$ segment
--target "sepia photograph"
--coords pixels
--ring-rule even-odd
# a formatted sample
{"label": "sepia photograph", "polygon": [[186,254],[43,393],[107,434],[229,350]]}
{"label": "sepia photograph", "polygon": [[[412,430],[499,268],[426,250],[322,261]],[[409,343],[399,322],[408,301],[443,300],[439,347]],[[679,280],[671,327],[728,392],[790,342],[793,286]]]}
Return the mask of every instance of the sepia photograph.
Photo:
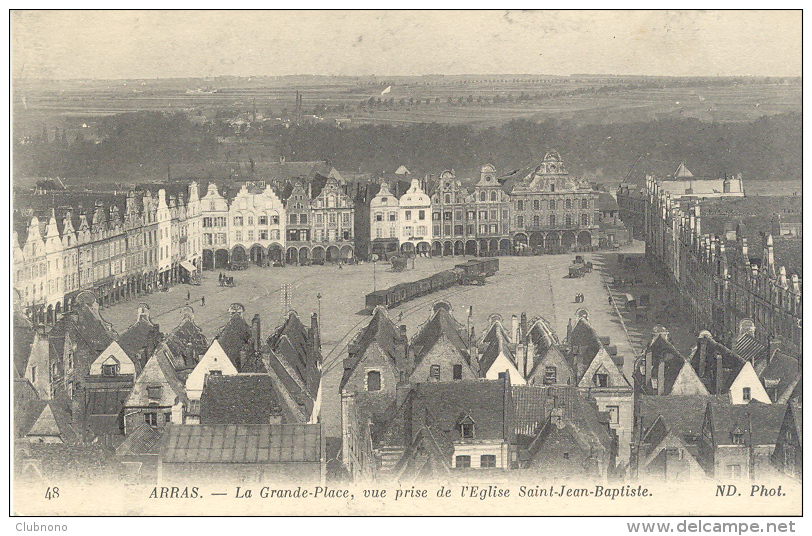
{"label": "sepia photograph", "polygon": [[[570,516],[573,526],[612,532],[797,532],[802,512],[802,10],[326,10],[10,10],[10,437],[10,511],[16,531],[78,532],[68,518],[117,516]],[[639,516],[663,516],[662,524],[632,521]]]}

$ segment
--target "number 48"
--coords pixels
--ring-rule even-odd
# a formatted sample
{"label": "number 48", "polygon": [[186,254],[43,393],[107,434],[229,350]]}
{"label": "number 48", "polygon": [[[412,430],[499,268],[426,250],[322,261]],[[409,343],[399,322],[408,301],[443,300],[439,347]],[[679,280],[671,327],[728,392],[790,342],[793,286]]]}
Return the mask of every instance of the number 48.
{"label": "number 48", "polygon": [[59,498],[59,491],[58,487],[48,487],[45,494],[45,498],[49,500]]}

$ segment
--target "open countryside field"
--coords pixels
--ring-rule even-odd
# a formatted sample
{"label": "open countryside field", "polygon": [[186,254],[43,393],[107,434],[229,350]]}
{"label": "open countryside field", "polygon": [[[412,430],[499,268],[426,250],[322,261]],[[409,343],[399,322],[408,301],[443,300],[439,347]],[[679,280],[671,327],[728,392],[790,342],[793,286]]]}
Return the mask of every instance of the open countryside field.
{"label": "open countryside field", "polygon": [[[463,262],[463,257],[417,258],[414,267],[400,273],[391,272],[385,264],[345,266],[342,270],[326,266],[267,268],[254,267],[244,272],[231,272],[238,286],[232,288],[220,288],[217,282],[217,273],[205,272],[202,286],[177,285],[166,292],[159,292],[143,297],[142,301],[150,305],[153,320],[167,333],[180,322],[180,308],[186,304],[187,289],[190,293],[196,321],[210,340],[227,320],[227,307],[234,302],[243,303],[247,320],[257,313],[261,314],[263,339],[282,319],[281,285],[291,284],[293,288],[292,305],[303,318],[320,309],[317,295],[321,294],[322,334],[325,380],[324,419],[329,437],[340,437],[340,414],[338,391],[347,344],[356,332],[367,324],[369,316],[357,314],[364,308],[364,296],[375,287],[381,289],[402,282],[416,280]],[[529,320],[538,315],[550,322],[561,340],[565,339],[567,323],[581,306],[589,310],[591,322],[602,336],[609,336],[621,355],[625,356],[624,373],[630,377],[634,359],[647,341],[650,325],[644,324],[635,329],[633,318],[624,318],[628,335],[609,301],[603,273],[610,282],[616,269],[615,254],[588,254],[595,266],[595,271],[580,279],[566,278],[573,254],[530,257],[500,257],[500,271],[483,286],[454,286],[442,292],[425,296],[390,310],[390,317],[397,323],[400,313],[411,338],[418,326],[427,320],[431,305],[438,299],[446,299],[452,304],[454,317],[465,324],[468,307],[473,306],[473,325],[478,334],[485,329],[488,316],[496,312],[509,324],[511,315],[526,312]],[[120,334],[134,321],[138,299],[105,309],[102,314]],[[642,251],[640,243],[620,250],[627,254]],[[576,293],[585,294],[585,302],[576,304],[573,299]],[[613,291],[617,302],[623,307],[621,291]],[[206,305],[200,306],[200,297],[205,295]]]}
{"label": "open countryside field", "polygon": [[[310,114],[316,106],[345,108],[322,114],[320,120],[337,119],[351,124],[435,122],[449,124],[470,123],[482,127],[495,126],[516,118],[546,119],[568,119],[581,123],[598,124],[692,117],[707,121],[748,121],[762,116],[801,110],[801,85],[797,80],[756,80],[726,81],[725,85],[678,85],[669,79],[613,77],[609,79],[532,76],[520,78],[423,77],[395,79],[320,77],[130,80],[90,81],[77,80],[61,81],[19,80],[15,82],[13,103],[15,131],[21,135],[38,133],[43,123],[54,125],[72,119],[148,110],[152,111],[197,113],[215,110],[238,113],[256,110],[268,117],[278,117],[295,109],[295,91],[301,92],[305,114]],[[393,100],[392,107],[359,108],[359,103],[370,99]],[[530,98],[518,101],[523,93]],[[504,102],[493,103],[496,96]],[[380,95],[390,85],[390,92]]]}

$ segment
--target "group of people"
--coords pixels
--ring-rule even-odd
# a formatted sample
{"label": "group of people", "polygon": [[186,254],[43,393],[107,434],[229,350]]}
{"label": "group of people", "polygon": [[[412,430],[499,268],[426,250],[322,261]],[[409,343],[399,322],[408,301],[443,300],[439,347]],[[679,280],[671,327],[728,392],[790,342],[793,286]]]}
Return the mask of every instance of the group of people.
{"label": "group of people", "polygon": [[584,294],[581,293],[577,293],[575,296],[575,303],[583,303],[585,299],[585,298]]}

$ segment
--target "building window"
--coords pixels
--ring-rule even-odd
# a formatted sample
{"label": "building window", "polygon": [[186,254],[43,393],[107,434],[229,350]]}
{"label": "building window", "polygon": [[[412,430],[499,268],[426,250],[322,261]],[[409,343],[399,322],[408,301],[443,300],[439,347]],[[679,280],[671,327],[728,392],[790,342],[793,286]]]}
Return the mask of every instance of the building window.
{"label": "building window", "polygon": [[170,424],[172,421],[171,417],[172,415],[171,411],[167,411],[169,412],[164,412],[164,423],[166,424]]}
{"label": "building window", "polygon": [[552,366],[545,367],[544,385],[551,385],[557,383],[557,371],[556,367]]}
{"label": "building window", "polygon": [[589,225],[589,218],[588,214],[582,214],[581,217],[581,224],[585,226]]}
{"label": "building window", "polygon": [[431,365],[430,370],[430,379],[437,381],[441,380],[440,379],[440,365]]}
{"label": "building window", "polygon": [[118,363],[106,363],[102,365],[102,376],[111,377],[118,376],[119,367]]}
{"label": "building window", "polygon": [[32,366],[31,369],[31,382],[32,384],[36,383],[37,375],[37,368],[36,366]]}
{"label": "building window", "polygon": [[565,217],[565,222],[567,226],[573,225],[572,224],[572,219],[571,215],[567,214]]}
{"label": "building window", "polygon": [[263,229],[259,231],[259,236],[260,240],[268,240],[268,231]]}
{"label": "building window", "polygon": [[457,210],[456,212],[455,210],[455,218],[458,222],[459,221],[463,219],[463,213],[461,210]]}
{"label": "building window", "polygon": [[582,199],[581,202],[581,208],[583,209],[587,209],[589,205],[589,200],[587,199]]}
{"label": "building window", "polygon": [[235,238],[237,242],[243,241],[242,240],[242,232],[241,230],[237,230],[235,233]]}
{"label": "building window", "polygon": [[253,241],[254,239],[254,232],[253,230],[249,230],[248,233],[248,241]]}
{"label": "building window", "polygon": [[743,445],[745,444],[744,440],[744,436],[743,432],[739,429],[738,428],[732,432],[731,435],[732,443],[736,445]]}
{"label": "building window", "polygon": [[726,477],[733,479],[741,479],[741,465],[737,464],[731,464],[726,466]]}
{"label": "building window", "polygon": [[460,424],[460,429],[461,435],[463,439],[474,439],[474,423],[468,419]]}
{"label": "building window", "polygon": [[450,194],[445,194],[444,199],[445,197],[445,204],[449,204],[451,203],[451,199]]}
{"label": "building window", "polygon": [[453,217],[453,213],[451,211],[447,211],[443,213],[443,217],[444,221],[452,221]]}
{"label": "building window", "polygon": [[[418,215],[418,219],[421,220],[425,220],[425,210],[419,210]],[[345,216],[347,216],[346,213]]]}
{"label": "building window", "polygon": [[254,225],[254,221],[253,216],[248,216],[247,221],[249,226],[253,226]]}
{"label": "building window", "polygon": [[497,201],[497,195],[496,191],[491,191],[490,196],[490,201],[495,202]]}
{"label": "building window", "polygon": [[411,212],[410,210],[406,210],[405,213],[405,218],[406,220],[410,220],[411,218]]}
{"label": "building window", "polygon": [[441,220],[441,216],[440,212],[433,212],[433,214],[432,216],[434,221],[439,221]]}
{"label": "building window", "polygon": [[458,236],[463,235],[463,225],[455,225],[454,228],[454,234]]}
{"label": "building window", "polygon": [[462,378],[462,365],[456,364],[457,365],[453,365],[453,379],[456,380],[461,380]]}
{"label": "building window", "polygon": [[[293,224],[297,224],[297,220],[298,220],[297,214],[290,214],[290,223]],[[380,221],[379,219],[378,221]]]}
{"label": "building window", "polygon": [[300,224],[307,224],[308,222],[308,215],[306,214],[300,214],[299,216]]}
{"label": "building window", "polygon": [[439,236],[440,234],[440,225],[435,224],[433,227],[433,232],[435,236]]}
{"label": "building window", "polygon": [[147,386],[148,398],[151,400],[157,400],[161,399],[162,390],[162,386]]}
{"label": "building window", "polygon": [[237,226],[243,226],[243,217],[239,216],[235,217],[234,218],[234,225]]}
{"label": "building window", "polygon": [[524,226],[523,217],[524,216],[517,216],[517,227],[521,228]]}
{"label": "building window", "polygon": [[397,221],[397,213],[393,213],[395,212],[389,214],[389,221],[392,222]]}
{"label": "building window", "polygon": [[552,228],[553,227],[556,225],[556,219],[555,215],[551,214],[549,216],[549,224]]}
{"label": "building window", "polygon": [[145,423],[149,426],[154,428],[157,427],[157,412],[150,411],[144,413],[144,417]]}
{"label": "building window", "polygon": [[212,218],[210,217],[204,217],[203,220],[203,228],[212,227]]}
{"label": "building window", "polygon": [[367,374],[367,391],[373,392],[374,391],[381,391],[381,371],[369,371]]}
{"label": "building window", "polygon": [[518,200],[517,203],[517,210],[519,211],[523,211],[524,209],[524,203],[522,200]]}
{"label": "building window", "polygon": [[749,402],[751,399],[751,388],[749,387],[744,387],[742,391],[742,397],[744,402]]}
{"label": "building window", "polygon": [[539,227],[540,225],[540,216],[538,215],[534,215],[533,218],[533,224],[535,227]]}
{"label": "building window", "polygon": [[610,423],[615,424],[619,424],[619,406],[607,406],[606,409],[609,414]]}
{"label": "building window", "polygon": [[565,202],[565,209],[571,209],[572,207],[572,200],[570,199],[566,199]]}
{"label": "building window", "polygon": [[485,191],[481,191],[483,192],[480,192],[480,200],[481,202],[485,202],[487,199],[487,194]]}
{"label": "building window", "polygon": [[540,202],[538,199],[534,199],[536,200],[533,200],[533,209],[535,210],[539,210],[540,208]]}
{"label": "building window", "polygon": [[492,455],[480,455],[480,468],[496,468],[496,456],[491,454]]}
{"label": "building window", "polygon": [[599,373],[595,375],[595,382],[596,386],[601,387],[608,387],[608,374],[603,373]]}
{"label": "building window", "polygon": [[549,201],[549,206],[550,210],[555,210],[556,208],[556,199],[555,201],[554,199]]}
{"label": "building window", "polygon": [[455,457],[455,468],[470,468],[471,457],[467,455],[460,455]]}

